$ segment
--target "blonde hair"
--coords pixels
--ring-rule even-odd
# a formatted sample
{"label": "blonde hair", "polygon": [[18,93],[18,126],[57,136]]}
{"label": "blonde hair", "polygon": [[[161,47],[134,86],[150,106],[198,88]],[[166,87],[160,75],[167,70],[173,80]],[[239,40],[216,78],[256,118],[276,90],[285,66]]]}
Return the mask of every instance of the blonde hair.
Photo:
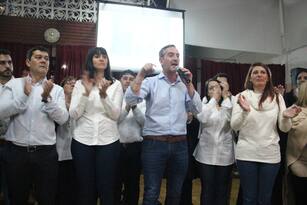
{"label": "blonde hair", "polygon": [[307,82],[304,82],[299,86],[298,91],[298,96],[297,105],[303,107],[307,107]]}

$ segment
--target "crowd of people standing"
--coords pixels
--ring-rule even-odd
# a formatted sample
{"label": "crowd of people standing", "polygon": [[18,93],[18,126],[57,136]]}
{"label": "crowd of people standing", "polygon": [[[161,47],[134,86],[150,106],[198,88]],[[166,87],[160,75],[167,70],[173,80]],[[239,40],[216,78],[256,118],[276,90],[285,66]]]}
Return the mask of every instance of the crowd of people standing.
{"label": "crowd of people standing", "polygon": [[[191,204],[193,202],[183,202],[185,185],[191,164],[190,155],[194,157],[201,181],[200,205],[228,205],[232,170],[236,164],[240,175],[243,205],[270,205],[275,180],[280,169],[282,169],[278,130],[289,132],[286,156],[286,170],[296,205],[307,204],[305,193],[307,176],[307,71],[302,71],[297,75],[298,87],[291,92],[293,101],[290,106],[284,101],[283,87],[274,88],[270,68],[263,63],[255,63],[250,66],[244,85],[245,90],[234,96],[230,91],[227,75],[219,73],[205,82],[205,97],[201,99],[192,82],[193,76],[189,69],[179,67],[180,55],[175,45],[167,45],[160,50],[159,55],[162,72],[153,76],[156,65],[147,62],[137,74],[129,70],[123,71],[118,80],[113,77],[108,53],[104,48],[98,47],[91,48],[87,54],[85,68],[80,79],[69,75],[58,85],[46,77],[49,70],[49,53],[46,48],[39,46],[31,48],[27,53],[26,62],[29,72],[25,77],[13,78],[13,66],[10,52],[0,48],[0,131],[1,185],[6,205],[26,205],[30,190],[34,189],[34,196],[40,205],[66,204],[96,205],[98,198],[103,205],[138,205],[140,190],[139,186],[141,172],[144,176],[144,188],[143,205],[158,205],[162,178],[167,179],[165,205]],[[199,122],[198,143],[191,153],[187,133],[187,123],[194,117]],[[238,141],[234,143],[234,132]]]}

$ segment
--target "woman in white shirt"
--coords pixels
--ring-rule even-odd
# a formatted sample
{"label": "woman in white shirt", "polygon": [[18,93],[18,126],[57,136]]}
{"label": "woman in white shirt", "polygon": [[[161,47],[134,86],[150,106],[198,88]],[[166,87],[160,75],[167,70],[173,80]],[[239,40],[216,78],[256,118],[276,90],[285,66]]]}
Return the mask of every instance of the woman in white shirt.
{"label": "woman in white shirt", "polygon": [[107,205],[114,205],[114,191],[115,179],[118,174],[118,163],[120,150],[119,141],[119,134],[117,126],[117,121],[120,114],[123,96],[123,90],[120,82],[112,78],[111,74],[109,58],[105,49],[100,47],[96,47],[89,50],[86,60],[86,71],[81,80],[77,81],[74,88],[69,112],[71,117],[75,120],[74,136],[72,142],[72,152],[79,192],[78,193],[78,203],[82,205],[97,205],[97,197],[100,198],[102,204]]}
{"label": "woman in white shirt", "polygon": [[226,81],[222,82],[215,79],[209,79],[205,84],[205,90],[207,101],[207,103],[203,105],[202,112],[196,116],[200,123],[201,131],[199,135],[199,142],[196,147],[193,155],[199,163],[199,169],[202,189],[201,194],[201,205],[226,205],[228,200],[228,190],[231,178],[232,165],[234,162],[234,152],[231,129],[230,126],[230,119],[232,107],[232,103],[230,97],[229,87]]}
{"label": "woman in white shirt", "polygon": [[271,198],[272,190],[280,165],[280,157],[279,136],[277,130],[277,124],[282,132],[286,132],[290,130],[291,126],[291,118],[295,116],[299,113],[298,107],[294,106],[287,109],[283,98],[280,94],[274,92],[272,81],[271,72],[267,65],[260,63],[254,63],[250,68],[247,74],[245,82],[245,90],[236,96],[237,102],[234,104],[231,119],[231,126],[234,130],[239,132],[238,142],[236,148],[236,157],[237,165],[240,175],[240,181],[242,186],[243,196],[243,205],[253,205],[260,204],[267,205],[271,204]]}

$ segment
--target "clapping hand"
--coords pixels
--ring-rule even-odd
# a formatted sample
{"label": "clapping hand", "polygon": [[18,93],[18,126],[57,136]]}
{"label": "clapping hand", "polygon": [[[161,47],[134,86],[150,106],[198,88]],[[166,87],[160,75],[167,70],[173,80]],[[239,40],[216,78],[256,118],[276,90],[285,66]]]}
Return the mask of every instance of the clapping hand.
{"label": "clapping hand", "polygon": [[238,98],[238,101],[237,102],[244,111],[249,112],[250,112],[250,105],[249,103],[244,96],[240,94]]}
{"label": "clapping hand", "polygon": [[285,110],[284,109],[283,116],[287,118],[292,118],[296,116],[300,113],[302,109],[298,106],[296,105],[292,105],[292,106],[288,108]]}
{"label": "clapping hand", "polygon": [[83,85],[85,89],[85,93],[84,94],[85,96],[89,96],[90,93],[93,87],[94,83],[94,79],[90,78],[88,73],[84,73],[82,76],[82,85]]}
{"label": "clapping hand", "polygon": [[25,95],[29,96],[32,90],[32,85],[31,78],[27,77],[25,78],[24,91]]}
{"label": "clapping hand", "polygon": [[43,93],[41,95],[43,100],[47,100],[48,97],[50,97],[50,93],[54,86],[54,84],[52,80],[47,80],[44,82],[43,89]]}
{"label": "clapping hand", "polygon": [[106,98],[107,94],[106,92],[108,87],[112,84],[112,83],[113,82],[108,80],[104,78],[98,81],[97,79],[96,84],[99,90],[100,97],[102,98]]}

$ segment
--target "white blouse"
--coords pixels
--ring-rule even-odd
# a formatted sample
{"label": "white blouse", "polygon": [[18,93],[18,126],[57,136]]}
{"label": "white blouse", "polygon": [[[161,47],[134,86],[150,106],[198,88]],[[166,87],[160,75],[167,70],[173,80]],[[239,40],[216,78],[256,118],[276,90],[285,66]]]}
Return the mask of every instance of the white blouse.
{"label": "white blouse", "polygon": [[230,125],[230,120],[232,108],[232,101],[228,98],[222,102],[220,111],[216,106],[217,101],[212,97],[209,102],[203,105],[202,112],[195,117],[200,121],[201,131],[199,135],[199,142],[197,145],[193,154],[196,160],[201,163],[210,165],[214,165],[225,166],[230,165],[234,163],[234,148],[232,135],[232,131]]}
{"label": "white blouse", "polygon": [[88,145],[105,145],[113,143],[119,139],[119,134],[117,124],[118,119],[120,115],[123,97],[123,91],[122,86],[120,82],[116,80],[114,82],[107,90],[107,98],[101,98],[99,94],[99,90],[97,86],[93,87],[88,97],[82,94],[85,93],[85,89],[80,80],[78,80],[75,85],[72,95],[72,98],[69,111],[70,115],[75,121],[74,134],[73,138],[79,142]]}
{"label": "white blouse", "polygon": [[[269,98],[265,100],[262,105],[262,109],[259,109],[258,103],[262,95],[251,90],[245,90],[241,94],[246,98],[250,105],[251,110],[248,112],[243,111],[239,104],[235,103],[233,108],[231,120],[231,126],[234,130],[239,132],[238,142],[236,148],[236,159],[250,161],[269,163],[276,163],[280,162],[280,156],[279,137],[277,129],[277,123],[281,131],[286,132],[290,130],[292,124],[290,118],[283,117],[283,112],[286,108],[284,100],[281,95],[278,96],[279,100],[279,107],[276,101],[276,97],[272,102]],[[237,100],[239,94],[236,97]]]}

